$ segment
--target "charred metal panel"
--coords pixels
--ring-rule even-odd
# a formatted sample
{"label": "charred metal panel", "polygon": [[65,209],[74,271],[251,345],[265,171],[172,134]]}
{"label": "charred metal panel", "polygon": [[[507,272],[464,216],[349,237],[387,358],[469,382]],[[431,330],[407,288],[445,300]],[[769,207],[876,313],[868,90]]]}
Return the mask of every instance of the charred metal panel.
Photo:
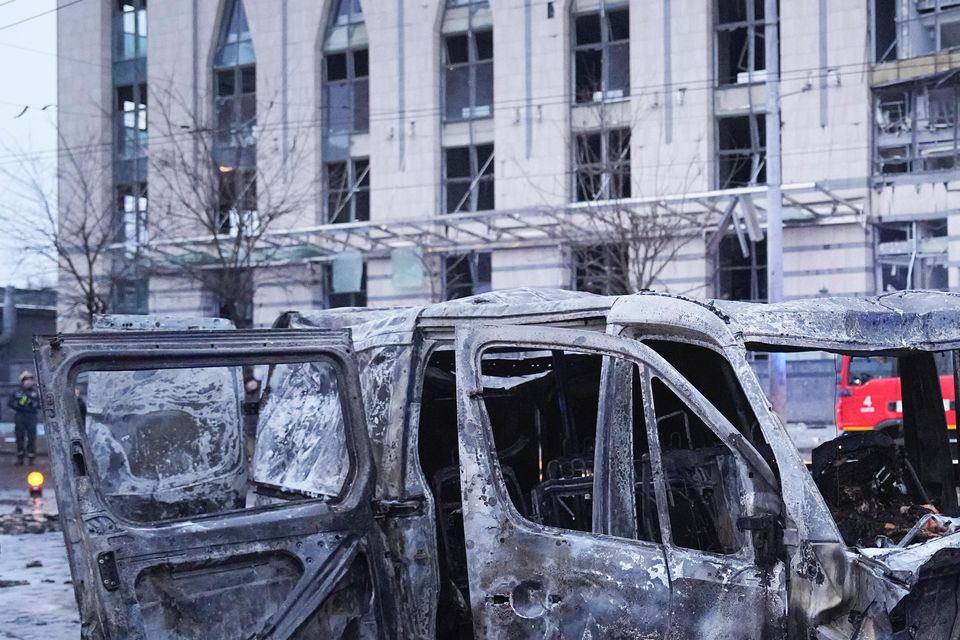
{"label": "charred metal panel", "polygon": [[[64,534],[87,638],[195,637],[202,638],[270,637],[285,638],[309,624],[359,637],[373,629],[387,637],[396,637],[395,607],[388,589],[385,553],[373,515],[373,469],[349,332],[247,331],[243,332],[117,333],[35,339],[35,344],[47,427],[51,445],[59,505],[66,524]],[[90,442],[73,395],[73,375],[89,368],[108,373],[137,370],[187,372],[212,367],[226,370],[251,362],[271,363],[334,363],[342,384],[346,445],[350,457],[343,490],[323,489],[298,500],[285,500],[273,506],[189,517],[163,523],[132,523],[106,499],[97,468],[74,463],[76,455],[89,459]],[[293,367],[275,383],[280,396],[286,387],[309,411],[294,420],[305,432],[318,428],[303,421],[327,416],[325,405],[312,405],[311,392],[323,394],[323,382]],[[316,486],[318,469],[309,449],[287,448],[288,455],[303,454],[301,464],[284,468]],[[102,583],[95,559],[113,557],[117,586]],[[355,571],[357,557],[369,558],[370,579],[357,581]],[[202,385],[184,400],[191,406],[205,401]],[[363,606],[328,605],[333,601],[352,601]],[[218,417],[224,420],[235,413],[231,408]],[[115,398],[106,410],[121,406]],[[287,435],[299,442],[300,433]],[[177,392],[177,382],[166,385]]]}
{"label": "charred metal panel", "polygon": [[957,494],[948,433],[938,372],[931,354],[918,353],[899,357],[903,411],[903,434],[908,458],[912,463],[929,495],[936,499],[941,511],[950,515],[957,515]]}

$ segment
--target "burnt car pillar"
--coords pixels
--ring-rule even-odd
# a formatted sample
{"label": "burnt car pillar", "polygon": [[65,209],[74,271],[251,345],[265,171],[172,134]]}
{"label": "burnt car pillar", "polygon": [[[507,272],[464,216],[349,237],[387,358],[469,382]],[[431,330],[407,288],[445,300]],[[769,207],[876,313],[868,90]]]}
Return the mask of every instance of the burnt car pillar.
{"label": "burnt car pillar", "polygon": [[956,483],[951,457],[948,431],[938,373],[932,355],[928,353],[917,353],[898,357],[900,372],[904,422],[903,433],[907,458],[915,468],[923,486],[942,512],[949,515],[958,515]]}

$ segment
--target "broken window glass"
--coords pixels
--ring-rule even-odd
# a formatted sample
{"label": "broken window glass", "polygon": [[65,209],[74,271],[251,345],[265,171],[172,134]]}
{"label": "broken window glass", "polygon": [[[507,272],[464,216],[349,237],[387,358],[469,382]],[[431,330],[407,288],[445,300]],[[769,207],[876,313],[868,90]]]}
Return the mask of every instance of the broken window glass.
{"label": "broken window glass", "polygon": [[718,178],[718,188],[723,189],[733,188],[765,183],[765,159],[765,114],[750,114],[742,116],[722,117],[717,119],[718,145],[718,160],[717,164]]}
{"label": "broken window glass", "polygon": [[444,74],[443,78],[444,90],[444,117],[446,121],[454,121],[488,117],[492,116],[493,92],[493,37],[491,29],[477,30],[472,29],[466,33],[449,35],[444,36]]}
{"label": "broken window glass", "polygon": [[572,249],[574,284],[574,289],[601,295],[621,295],[630,293],[631,289],[629,279],[629,247],[625,244],[607,244],[603,245],[575,246]]}
{"label": "broken window glass", "polygon": [[625,128],[596,132],[577,133],[574,137],[574,172],[576,200],[580,202],[629,198],[632,192],[630,166],[630,129]]}
{"label": "broken window glass", "polygon": [[875,61],[879,63],[897,60],[897,26],[896,22],[897,6],[897,0],[874,0],[874,17]]}
{"label": "broken window glass", "polygon": [[464,147],[450,147],[444,149],[444,160],[443,191],[445,202],[444,210],[448,213],[489,210],[495,209],[494,192],[494,148],[492,144],[481,144]]}
{"label": "broken window glass", "polygon": [[875,90],[875,172],[884,175],[912,172],[934,172],[954,170],[960,150],[956,136],[958,104],[960,100],[960,84],[948,77],[934,78]]}
{"label": "broken window glass", "polygon": [[591,103],[624,98],[630,95],[629,16],[629,9],[607,10],[602,8],[600,12],[575,15],[574,20],[574,48],[573,53],[574,75],[574,99],[576,103]]}
{"label": "broken window glass", "polygon": [[369,87],[368,83],[369,69],[368,49],[363,48],[345,52],[327,53],[324,58],[323,91],[323,106],[325,126],[328,133],[353,133],[366,131],[369,127]]}
{"label": "broken window glass", "polygon": [[721,299],[763,302],[767,299],[766,242],[753,243],[746,239],[747,255],[745,255],[736,235],[728,235],[720,240],[717,250],[714,289],[714,297]]}
{"label": "broken window glass", "polygon": [[[154,522],[212,514],[298,499],[338,497],[343,490],[351,464],[347,448],[341,385],[335,364],[322,360],[307,363],[270,365],[262,363],[245,366],[107,371],[91,371],[87,378],[85,432],[92,469],[107,503],[120,517],[137,522]],[[244,372],[261,381],[263,393],[244,390]]]}
{"label": "broken window glass", "polygon": [[880,277],[879,285],[882,292],[912,289],[926,289],[949,290],[947,266],[948,262],[947,223],[945,218],[897,223],[884,223],[877,225],[877,266]]}
{"label": "broken window glass", "polygon": [[490,252],[469,252],[471,253],[444,256],[444,282],[445,300],[451,300],[488,292],[492,290],[492,261]]}
{"label": "broken window glass", "polygon": [[368,221],[370,214],[370,188],[369,159],[359,158],[341,162],[325,163],[325,195],[327,211],[327,221],[334,224],[347,222]]}
{"label": "broken window glass", "polygon": [[765,68],[764,20],[763,3],[752,0],[717,0],[717,15],[716,38],[718,83],[722,85],[739,84],[763,81]]}

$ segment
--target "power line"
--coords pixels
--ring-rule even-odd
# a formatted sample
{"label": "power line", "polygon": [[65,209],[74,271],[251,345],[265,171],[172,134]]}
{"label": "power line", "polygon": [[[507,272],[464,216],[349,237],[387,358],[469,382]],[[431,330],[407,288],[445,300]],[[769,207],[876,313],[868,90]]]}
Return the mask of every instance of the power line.
{"label": "power line", "polygon": [[[13,22],[4,25],[0,25],[0,31],[8,29],[25,23],[50,14],[56,13],[63,9],[83,1],[84,0],[70,0],[70,1],[46,11],[41,12]],[[16,0],[9,0],[6,5]]]}

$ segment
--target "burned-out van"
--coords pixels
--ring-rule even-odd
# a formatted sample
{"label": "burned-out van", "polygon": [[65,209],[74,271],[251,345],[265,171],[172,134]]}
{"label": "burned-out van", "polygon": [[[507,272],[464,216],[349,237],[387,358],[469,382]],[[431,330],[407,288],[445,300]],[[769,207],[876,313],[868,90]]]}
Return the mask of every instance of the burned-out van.
{"label": "burned-out van", "polygon": [[[934,353],[960,350],[960,298],[946,294],[900,294],[873,299],[820,299],[771,305],[708,303],[649,293],[615,298],[556,291],[516,290],[404,310],[347,310],[286,314],[269,330],[117,332],[37,338],[35,348],[64,531],[85,638],[818,638],[826,639],[949,638],[960,628],[960,535],[956,535],[957,492]],[[837,445],[812,475],[764,395],[747,354],[812,351],[897,357],[902,364],[903,443],[861,443],[852,457]],[[898,541],[881,528],[868,542],[843,538],[836,495],[823,493],[845,468],[859,470],[864,486],[910,508],[923,501],[930,515]],[[85,387],[87,411],[82,414],[73,391]]]}

